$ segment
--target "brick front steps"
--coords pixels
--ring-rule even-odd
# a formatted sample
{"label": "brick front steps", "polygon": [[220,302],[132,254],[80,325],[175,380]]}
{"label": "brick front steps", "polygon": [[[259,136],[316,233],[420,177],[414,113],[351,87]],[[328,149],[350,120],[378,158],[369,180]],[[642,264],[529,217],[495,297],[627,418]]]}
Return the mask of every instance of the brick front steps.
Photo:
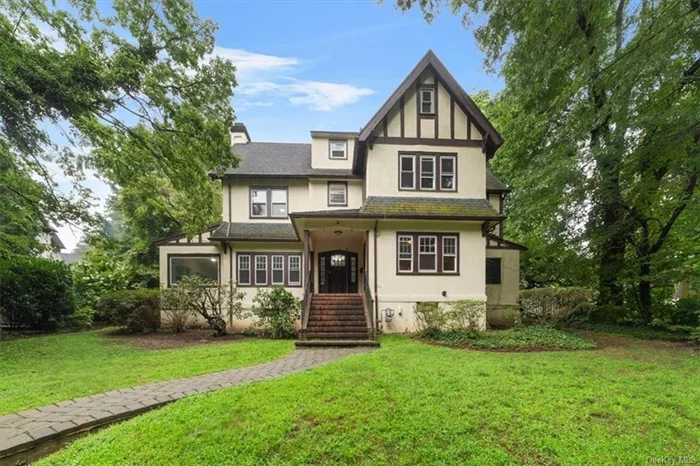
{"label": "brick front steps", "polygon": [[[187,396],[251,382],[260,381],[302,371],[353,354],[366,352],[371,348],[326,348],[321,343],[317,348],[299,349],[287,357],[263,364],[225,371],[116,390],[11,414],[0,417],[0,466],[25,464],[55,451],[65,444],[94,429],[129,418]],[[333,345],[338,346],[359,346],[355,345]]]}
{"label": "brick front steps", "polygon": [[379,344],[371,338],[370,331],[367,325],[363,300],[360,294],[319,294],[312,295],[306,329],[302,331],[301,340],[296,342],[297,347],[332,346],[340,347],[355,346],[379,346]]}

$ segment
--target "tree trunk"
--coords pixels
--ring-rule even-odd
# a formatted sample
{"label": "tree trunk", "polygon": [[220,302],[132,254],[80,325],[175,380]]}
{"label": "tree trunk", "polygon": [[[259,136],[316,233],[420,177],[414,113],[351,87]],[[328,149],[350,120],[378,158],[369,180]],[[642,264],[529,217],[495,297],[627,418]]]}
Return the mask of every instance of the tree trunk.
{"label": "tree trunk", "polygon": [[641,240],[638,249],[638,258],[640,262],[638,290],[640,315],[646,324],[650,323],[652,319],[652,297],[651,293],[652,289],[651,278],[651,248],[648,224],[645,220],[642,224]]}

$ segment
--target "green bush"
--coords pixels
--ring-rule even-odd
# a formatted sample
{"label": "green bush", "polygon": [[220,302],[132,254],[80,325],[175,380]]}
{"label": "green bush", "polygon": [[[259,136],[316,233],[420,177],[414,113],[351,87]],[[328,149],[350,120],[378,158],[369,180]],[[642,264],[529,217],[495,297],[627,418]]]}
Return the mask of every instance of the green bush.
{"label": "green bush", "polygon": [[588,320],[588,316],[593,308],[593,293],[588,288],[570,287],[564,288],[539,288],[520,291],[520,317],[522,321],[538,324],[557,325],[571,322],[576,319]]}
{"label": "green bush", "polygon": [[700,296],[696,295],[678,300],[675,304],[673,313],[671,317],[671,324],[680,325],[687,325],[695,327],[700,327]]}
{"label": "green bush", "polygon": [[5,324],[14,329],[23,328],[41,330],[53,330],[62,326],[68,317],[75,312],[72,276],[66,263],[31,257],[16,257],[0,261],[0,317]]}
{"label": "green bush", "polygon": [[434,329],[442,331],[455,330],[466,330],[475,332],[481,329],[481,325],[485,317],[486,307],[485,302],[473,300],[460,300],[456,301],[440,303],[436,302],[417,302],[415,308],[415,312],[418,328],[422,331],[429,329]]}
{"label": "green bush", "polygon": [[259,319],[257,323],[261,328],[263,335],[273,338],[290,338],[295,336],[296,332],[294,324],[300,317],[300,304],[299,300],[281,286],[276,286],[266,289],[258,289],[256,294],[253,299],[252,313]]}
{"label": "green bush", "polygon": [[105,294],[98,302],[98,311],[107,318],[109,322],[120,327],[124,332],[155,332],[160,326],[160,289],[136,289],[134,290],[121,290]]}
{"label": "green bush", "polygon": [[65,327],[76,330],[87,330],[92,328],[93,323],[95,315],[95,310],[91,308],[87,307],[83,307],[76,310],[74,314],[70,315],[66,320]]}
{"label": "green bush", "polygon": [[542,350],[577,350],[594,348],[594,344],[572,333],[543,325],[537,325],[504,330],[493,330],[477,333],[462,329],[441,332],[433,330],[421,332],[418,337],[439,344],[448,346],[498,350],[527,351]]}

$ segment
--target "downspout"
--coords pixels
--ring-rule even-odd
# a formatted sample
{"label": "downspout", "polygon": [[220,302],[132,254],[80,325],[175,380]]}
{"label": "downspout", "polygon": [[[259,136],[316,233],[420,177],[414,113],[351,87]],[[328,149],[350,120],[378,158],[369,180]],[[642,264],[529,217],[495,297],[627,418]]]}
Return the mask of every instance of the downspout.
{"label": "downspout", "polygon": [[373,254],[374,258],[373,263],[373,270],[374,292],[375,318],[375,330],[378,331],[379,329],[379,310],[377,290],[378,290],[377,271],[377,239],[378,235],[377,230],[378,224],[378,220],[379,219],[375,220],[374,231]]}

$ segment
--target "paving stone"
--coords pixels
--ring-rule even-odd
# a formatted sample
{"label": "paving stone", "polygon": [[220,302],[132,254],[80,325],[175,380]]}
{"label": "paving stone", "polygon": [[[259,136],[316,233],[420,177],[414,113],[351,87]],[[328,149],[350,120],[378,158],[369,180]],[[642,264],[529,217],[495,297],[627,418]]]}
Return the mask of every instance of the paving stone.
{"label": "paving stone", "polygon": [[136,415],[150,407],[155,407],[191,395],[218,390],[222,388],[260,381],[302,371],[349,355],[369,352],[372,348],[350,348],[341,350],[330,348],[299,349],[283,359],[260,365],[134,387],[126,388],[66,401],[0,417],[0,460],[12,451],[21,450],[25,447],[32,447],[76,431]]}

